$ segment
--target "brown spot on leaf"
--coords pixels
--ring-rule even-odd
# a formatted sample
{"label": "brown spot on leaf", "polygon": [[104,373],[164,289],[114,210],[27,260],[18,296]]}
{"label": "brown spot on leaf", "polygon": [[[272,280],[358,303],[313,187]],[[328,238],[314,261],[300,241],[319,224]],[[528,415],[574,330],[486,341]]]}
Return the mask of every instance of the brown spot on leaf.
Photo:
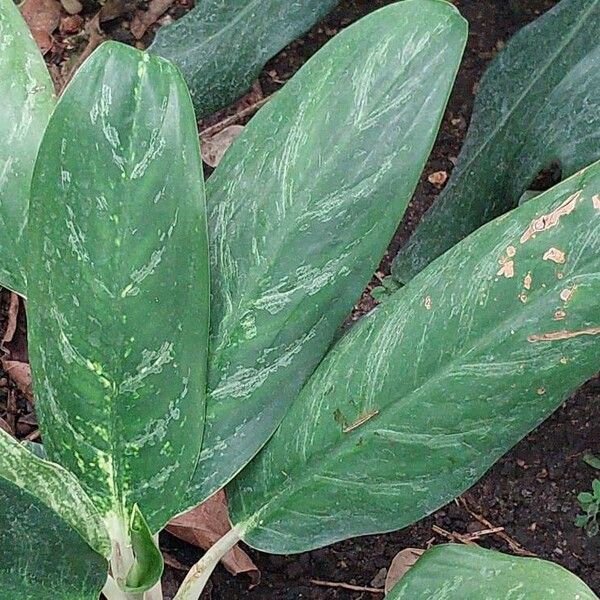
{"label": "brown spot on leaf", "polygon": [[502,262],[501,260],[501,267],[497,273],[498,276],[503,276],[507,278],[512,278],[514,275],[514,260],[505,260]]}
{"label": "brown spot on leaf", "polygon": [[432,301],[430,296],[427,296],[424,301],[424,305],[427,310],[431,310],[432,306]]}
{"label": "brown spot on leaf", "polygon": [[537,393],[540,395],[544,395],[546,391],[545,388],[541,387],[537,389]]}
{"label": "brown spot on leaf", "polygon": [[523,292],[518,295],[520,301],[525,304],[526,303],[528,298],[526,294]]}
{"label": "brown spot on leaf", "polygon": [[575,289],[574,287],[572,288],[566,288],[561,291],[560,295],[560,299],[564,302],[566,302],[570,301],[573,295]]}
{"label": "brown spot on leaf", "polygon": [[581,330],[571,331],[564,330],[542,334],[530,335],[527,340],[532,343],[537,342],[556,341],[570,339],[582,336],[587,336],[600,335],[600,327],[594,327]]}
{"label": "brown spot on leaf", "polygon": [[530,290],[532,285],[532,276],[531,272],[528,272],[524,279],[523,285],[526,290]]}
{"label": "brown spot on leaf", "polygon": [[553,228],[557,225],[562,217],[573,212],[576,207],[577,202],[582,192],[578,191],[565,200],[561,205],[551,212],[538,218],[533,220],[520,239],[520,243],[523,244],[540,232]]}
{"label": "brown spot on leaf", "polygon": [[565,317],[566,319],[566,313],[564,310],[560,309],[558,309],[554,314],[554,320],[563,320]]}
{"label": "brown spot on leaf", "polygon": [[511,258],[515,256],[516,254],[516,249],[515,247],[511,245],[512,246],[508,246],[506,252],[508,257]]}
{"label": "brown spot on leaf", "polygon": [[600,211],[600,196],[598,195],[594,195],[592,198],[593,205],[595,209]]}
{"label": "brown spot on leaf", "polygon": [[560,264],[564,264],[566,261],[566,256],[564,252],[554,247],[547,250],[543,256],[543,260],[547,261],[551,261]]}

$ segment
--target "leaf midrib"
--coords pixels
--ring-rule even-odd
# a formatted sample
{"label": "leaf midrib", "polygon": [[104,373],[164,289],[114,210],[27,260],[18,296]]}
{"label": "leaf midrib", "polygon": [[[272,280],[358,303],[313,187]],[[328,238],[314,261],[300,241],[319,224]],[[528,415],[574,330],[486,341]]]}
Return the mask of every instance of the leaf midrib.
{"label": "leaf midrib", "polygon": [[[245,534],[262,526],[258,525],[258,521],[267,511],[269,507],[283,495],[293,496],[304,486],[306,481],[311,479],[330,464],[336,460],[344,447],[349,443],[354,444],[354,439],[357,434],[372,433],[381,427],[376,424],[381,422],[382,417],[404,400],[424,390],[433,383],[437,383],[468,355],[478,354],[496,338],[514,326],[514,314],[509,314],[492,332],[488,331],[484,336],[478,336],[477,340],[468,353],[462,354],[456,359],[449,362],[432,377],[400,398],[380,408],[376,419],[369,421],[346,437],[338,438],[323,448],[317,448],[305,462],[298,462],[296,468],[286,471],[289,476],[288,481],[292,480],[292,473],[302,470],[302,477],[293,479],[292,483],[279,491],[260,508],[249,515],[239,523]],[[530,302],[520,314],[526,316],[532,313],[538,313],[538,302]],[[583,274],[578,273],[567,280],[562,280],[551,289],[556,290],[568,286],[568,282],[573,278],[579,279]],[[544,289],[540,288],[533,293],[538,297],[546,297],[549,292],[548,288]],[[285,504],[275,507],[274,513],[285,509]],[[407,288],[403,288],[394,294],[405,293]],[[243,500],[243,493],[239,490],[238,497]],[[300,393],[310,384],[310,378]]]}

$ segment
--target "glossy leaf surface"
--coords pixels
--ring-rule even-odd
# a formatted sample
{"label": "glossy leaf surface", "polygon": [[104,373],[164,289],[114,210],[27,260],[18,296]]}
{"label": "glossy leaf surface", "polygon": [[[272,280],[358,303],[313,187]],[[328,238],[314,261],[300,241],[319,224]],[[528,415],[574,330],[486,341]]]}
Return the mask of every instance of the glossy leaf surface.
{"label": "glossy leaf surface", "polygon": [[406,282],[435,258],[480,226],[517,205],[519,198],[541,171],[556,163],[561,167],[564,178],[600,158],[600,96],[597,92],[600,82],[600,45],[597,34],[600,17],[600,0],[563,0],[557,6],[517,34],[491,64],[480,84],[470,128],[456,167],[447,185],[412,237],[396,258],[392,270],[397,279]]}
{"label": "glossy leaf surface", "polygon": [[0,0],[0,96],[2,104],[2,115],[0,119],[0,227],[0,284],[24,296],[26,287],[25,262],[27,250],[25,232],[31,179],[38,148],[54,104],[54,88],[43,59],[18,9],[12,0]]}
{"label": "glossy leaf surface", "polygon": [[467,25],[452,5],[436,0],[406,1],[377,11],[341,33],[305,65],[277,96],[256,115],[230,149],[207,184],[212,270],[211,349],[205,442],[191,492],[196,503],[211,495],[243,467],[271,435],[299,390],[316,366],[376,268],[412,194],[435,137],[464,46]]}
{"label": "glossy leaf surface", "polygon": [[266,62],[289,43],[309,29],[312,25],[325,16],[340,0],[201,0],[190,12],[174,23],[160,28],[149,50],[174,62],[182,71],[190,89],[198,117],[204,116],[232,103],[247,90],[258,76]]}
{"label": "glossy leaf surface", "polygon": [[0,512],[0,597],[15,600],[50,597],[60,600],[97,600],[106,579],[108,565],[105,558],[110,552],[110,543],[99,513],[73,476],[61,467],[38,458],[4,432],[0,430],[0,500],[2,508]]}
{"label": "glossy leaf surface", "polygon": [[176,513],[197,460],[203,427],[208,318],[208,267],[202,172],[193,110],[185,85],[177,71],[165,61],[116,43],[104,43],[84,64],[59,101],[42,142],[34,176],[30,215],[29,344],[38,412],[49,457],[72,470],[108,521],[127,525],[133,505],[138,504],[154,534]]}
{"label": "glossy leaf surface", "polygon": [[597,596],[576,576],[557,564],[545,560],[512,556],[474,546],[442,545],[428,550],[404,576],[385,598],[389,600],[430,600],[437,597],[447,600],[558,600],[597,600]]}
{"label": "glossy leaf surface", "polygon": [[135,561],[127,576],[124,588],[129,592],[141,593],[150,589],[160,580],[164,567],[163,557],[142,514],[136,504],[133,509],[131,519],[130,528],[132,545]]}
{"label": "glossy leaf surface", "polygon": [[299,552],[358,535],[394,530],[407,526],[442,506],[477,481],[494,462],[551,413],[576,388],[596,373],[600,362],[600,315],[597,307],[600,288],[600,162],[477,231],[431,265],[362,320],[329,352],[261,453],[231,485],[229,497],[234,523],[245,529],[244,540],[258,549],[281,553]]}

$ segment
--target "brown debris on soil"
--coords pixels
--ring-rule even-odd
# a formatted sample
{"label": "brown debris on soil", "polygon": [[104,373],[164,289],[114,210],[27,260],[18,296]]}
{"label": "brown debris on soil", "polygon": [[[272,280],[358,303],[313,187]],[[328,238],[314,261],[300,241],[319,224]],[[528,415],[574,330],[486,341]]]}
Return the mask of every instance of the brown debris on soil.
{"label": "brown debris on soil", "polygon": [[[206,551],[231,529],[225,492],[221,490],[199,506],[172,520],[167,527],[167,531],[178,538]],[[237,545],[221,559],[224,566],[233,575],[245,574],[249,576],[252,588],[260,583],[260,571],[244,551]]]}

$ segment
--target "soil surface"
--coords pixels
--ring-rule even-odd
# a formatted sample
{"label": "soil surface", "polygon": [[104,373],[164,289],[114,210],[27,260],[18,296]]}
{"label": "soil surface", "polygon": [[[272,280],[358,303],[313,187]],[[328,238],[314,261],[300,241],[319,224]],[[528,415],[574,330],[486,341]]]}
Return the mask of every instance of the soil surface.
{"label": "soil surface", "polygon": [[[516,544],[535,555],[560,563],[584,579],[596,592],[600,594],[600,537],[590,539],[573,524],[578,510],[576,494],[590,488],[592,479],[599,474],[581,460],[585,452],[600,453],[600,381],[598,377],[582,388],[550,418],[497,463],[483,479],[458,501],[453,502],[413,526],[395,533],[352,539],[320,550],[293,556],[273,556],[246,549],[262,573],[261,583],[251,591],[244,576],[235,578],[218,566],[203,597],[218,600],[367,599],[382,598],[383,594],[318,585],[316,580],[382,589],[386,570],[396,553],[407,547],[425,548],[432,544],[459,540],[460,536],[487,528],[477,517],[486,519],[491,527],[503,527],[508,538],[495,534],[482,536],[477,544],[512,553]],[[388,274],[391,260],[441,190],[427,179],[433,172],[451,173],[467,129],[478,82],[487,64],[517,30],[555,4],[554,0],[455,0],[455,4],[471,24],[468,46],[437,142],[406,216],[391,244],[378,272],[378,277]],[[344,0],[327,18],[269,62],[259,80],[263,95],[268,95],[282,85],[308,58],[341,29],[366,14],[390,2],[382,0]],[[35,436],[36,428],[30,404],[4,374],[0,372],[0,411],[20,437]],[[55,72],[67,63],[76,63],[76,55],[86,43],[76,35],[71,38],[58,39],[58,44],[45,56]],[[160,542],[170,556],[185,565],[192,565],[202,552],[164,533]],[[110,36],[123,42],[134,43],[125,18],[103,27]],[[184,572],[167,567],[165,578],[166,598],[170,597]],[[354,311],[353,319],[370,310],[376,304],[366,292]],[[179,0],[169,13],[176,18],[190,9],[190,0]],[[5,322],[8,296],[3,295],[0,319]],[[151,30],[137,46],[146,47],[152,35]],[[88,22],[93,14],[90,9],[83,19]]]}

